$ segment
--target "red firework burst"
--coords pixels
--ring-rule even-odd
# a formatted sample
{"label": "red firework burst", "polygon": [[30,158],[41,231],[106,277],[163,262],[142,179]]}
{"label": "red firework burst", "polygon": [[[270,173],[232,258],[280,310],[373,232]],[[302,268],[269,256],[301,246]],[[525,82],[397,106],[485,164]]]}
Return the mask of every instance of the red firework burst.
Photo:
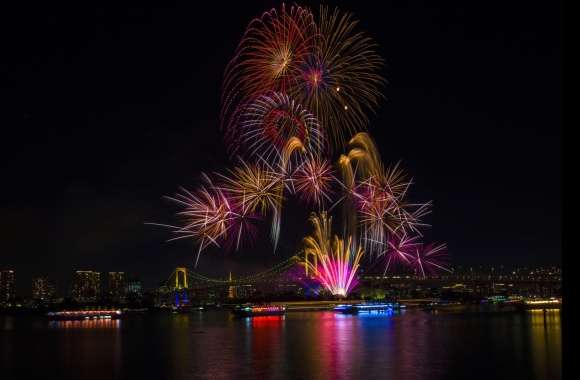
{"label": "red firework burst", "polygon": [[315,117],[309,112],[285,94],[276,92],[269,92],[263,95],[259,96],[245,107],[236,126],[228,129],[228,139],[233,143],[230,150],[235,153],[243,153],[248,156],[260,157],[273,165],[279,162],[287,145],[293,138],[298,139],[306,152],[317,155],[321,154],[325,147],[325,138]]}

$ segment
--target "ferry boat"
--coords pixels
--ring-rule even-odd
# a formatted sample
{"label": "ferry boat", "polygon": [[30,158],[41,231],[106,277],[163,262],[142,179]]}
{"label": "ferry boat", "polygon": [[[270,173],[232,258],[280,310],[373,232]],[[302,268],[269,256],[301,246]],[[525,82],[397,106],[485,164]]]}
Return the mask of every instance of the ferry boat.
{"label": "ferry boat", "polygon": [[196,311],[203,311],[206,309],[201,305],[193,306],[189,305],[183,306],[177,306],[171,305],[171,310],[173,314],[185,314],[190,313]]}
{"label": "ferry boat", "polygon": [[276,315],[284,315],[286,312],[286,306],[282,305],[281,306],[269,305],[237,305],[232,311],[234,315],[241,317],[267,316]]}
{"label": "ferry boat", "polygon": [[430,310],[447,311],[451,312],[464,311],[470,306],[459,301],[441,300],[437,300],[426,305],[423,309],[426,310]]}
{"label": "ferry boat", "polygon": [[109,310],[78,310],[70,311],[66,310],[53,312],[48,312],[47,317],[51,320],[74,320],[109,319],[116,319],[121,317],[122,311],[118,309],[113,309]]}
{"label": "ferry boat", "polygon": [[524,300],[523,305],[524,309],[560,309],[562,304],[562,300],[554,297],[547,299],[530,299]]}
{"label": "ferry boat", "polygon": [[349,304],[341,304],[336,306],[333,310],[345,314],[351,314],[375,312],[385,312],[403,309],[407,307],[396,302],[385,302],[383,303],[371,303]]}

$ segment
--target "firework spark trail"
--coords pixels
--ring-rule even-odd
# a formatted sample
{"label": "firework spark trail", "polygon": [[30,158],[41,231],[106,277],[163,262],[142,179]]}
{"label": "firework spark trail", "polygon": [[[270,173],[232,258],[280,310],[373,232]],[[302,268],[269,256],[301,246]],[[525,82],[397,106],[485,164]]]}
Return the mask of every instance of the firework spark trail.
{"label": "firework spark trail", "polygon": [[187,238],[192,238],[198,241],[198,249],[195,263],[197,264],[200,255],[203,250],[211,245],[219,246],[218,240],[226,235],[233,214],[230,203],[226,196],[214,185],[212,180],[206,175],[202,173],[202,178],[205,185],[202,184],[196,191],[192,192],[182,188],[182,194],[176,194],[175,197],[165,197],[185,208],[176,215],[182,216],[183,226],[175,226],[171,225],[150,223],[172,229],[177,236],[168,240],[170,241]]}
{"label": "firework spark trail", "polygon": [[[368,253],[374,256],[380,255],[382,247],[386,246],[389,234],[396,234],[400,232],[412,232],[420,234],[419,228],[427,226],[420,219],[430,212],[430,203],[418,204],[406,202],[407,192],[412,181],[407,179],[404,173],[400,168],[398,163],[392,167],[384,168],[376,145],[371,137],[366,133],[362,132],[356,134],[349,142],[349,152],[340,156],[339,163],[345,186],[345,209],[344,216],[347,227],[346,231],[354,237],[357,223],[361,228],[360,239]],[[354,209],[359,220],[354,215]]]}
{"label": "firework spark trail", "polygon": [[431,243],[428,244],[422,244],[415,248],[412,265],[416,272],[421,274],[423,278],[429,274],[436,273],[439,271],[453,272],[448,268],[446,267],[444,261],[446,257],[445,253],[447,245],[443,244],[438,245]]}
{"label": "firework spark trail", "polygon": [[400,234],[393,234],[389,236],[387,247],[385,249],[381,254],[385,259],[385,267],[383,275],[387,273],[389,269],[395,266],[411,266],[415,257],[414,254],[416,249],[420,246],[419,237],[417,236],[410,236],[404,233]]}
{"label": "firework spark trail", "polygon": [[252,212],[258,211],[262,216],[272,211],[272,219],[271,236],[274,246],[274,251],[276,250],[280,232],[281,214],[281,209],[284,197],[283,195],[284,183],[284,174],[276,173],[268,168],[267,163],[263,161],[255,164],[249,164],[242,160],[240,166],[230,170],[230,176],[218,174],[221,180],[220,186],[237,201],[243,200]]}
{"label": "firework spark trail", "polygon": [[252,212],[257,211],[263,215],[269,211],[277,209],[279,204],[283,201],[279,188],[283,186],[283,177],[278,173],[272,171],[262,162],[250,164],[240,159],[240,165],[229,171],[227,175],[216,173],[219,179],[219,188],[231,195],[234,200],[246,203]]}
{"label": "firework spark trail", "polygon": [[241,202],[237,202],[231,201],[232,207],[231,212],[232,218],[231,216],[228,222],[228,231],[232,229],[232,233],[226,236],[225,245],[225,249],[238,251],[243,241],[249,243],[253,242],[256,238],[257,232],[255,224],[264,218],[257,212],[252,212],[247,202],[243,198]]}

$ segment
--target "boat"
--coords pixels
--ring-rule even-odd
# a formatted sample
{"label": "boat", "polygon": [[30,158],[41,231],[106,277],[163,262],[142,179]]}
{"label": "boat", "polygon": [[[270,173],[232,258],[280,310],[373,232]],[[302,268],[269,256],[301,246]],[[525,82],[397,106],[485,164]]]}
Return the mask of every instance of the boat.
{"label": "boat", "polygon": [[381,302],[368,303],[364,303],[356,304],[340,304],[333,308],[334,311],[339,312],[345,314],[353,314],[375,312],[387,312],[406,308],[405,305],[402,305],[397,302]]}
{"label": "boat", "polygon": [[530,299],[524,300],[523,305],[523,309],[560,309],[562,304],[562,300],[558,298],[552,297],[548,299]]}
{"label": "boat", "polygon": [[275,305],[237,305],[232,311],[234,315],[241,317],[269,316],[274,315],[284,315],[286,312],[286,306],[282,305],[279,306]]}
{"label": "boat", "polygon": [[432,302],[426,305],[423,309],[426,310],[451,311],[450,312],[464,311],[470,306],[459,301],[441,300],[437,300],[439,301]]}
{"label": "boat", "polygon": [[47,312],[47,317],[51,320],[84,320],[107,319],[116,319],[121,317],[122,311],[118,309],[113,309],[109,310],[67,310],[52,312]]}

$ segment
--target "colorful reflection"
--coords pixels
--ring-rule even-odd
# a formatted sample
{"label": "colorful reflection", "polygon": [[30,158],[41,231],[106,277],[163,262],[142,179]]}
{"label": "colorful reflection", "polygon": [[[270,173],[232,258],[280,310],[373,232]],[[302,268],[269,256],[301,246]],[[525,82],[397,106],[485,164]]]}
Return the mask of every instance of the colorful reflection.
{"label": "colorful reflection", "polygon": [[64,329],[99,329],[103,328],[108,329],[117,329],[121,327],[121,319],[89,319],[87,320],[77,320],[55,321],[49,321],[49,327],[53,328]]}
{"label": "colorful reflection", "polygon": [[248,358],[252,364],[252,373],[261,378],[273,378],[279,373],[284,363],[284,341],[285,315],[269,315],[246,318],[246,342],[249,349],[248,354]]}
{"label": "colorful reflection", "polygon": [[532,361],[534,364],[534,373],[540,377],[551,378],[560,378],[561,374],[561,332],[560,328],[561,324],[560,313],[560,309],[531,309],[529,313],[531,324],[530,344],[532,356]]}
{"label": "colorful reflection", "polygon": [[357,360],[358,353],[356,349],[359,345],[358,340],[361,338],[355,333],[358,322],[356,318],[351,315],[335,314],[325,313],[317,329],[318,333],[319,353],[319,362],[320,366],[315,377],[319,378],[332,379],[349,378],[352,374],[352,366]]}
{"label": "colorful reflection", "polygon": [[283,324],[285,317],[285,316],[281,315],[283,316],[258,316],[250,318],[251,322],[252,327],[279,327]]}

